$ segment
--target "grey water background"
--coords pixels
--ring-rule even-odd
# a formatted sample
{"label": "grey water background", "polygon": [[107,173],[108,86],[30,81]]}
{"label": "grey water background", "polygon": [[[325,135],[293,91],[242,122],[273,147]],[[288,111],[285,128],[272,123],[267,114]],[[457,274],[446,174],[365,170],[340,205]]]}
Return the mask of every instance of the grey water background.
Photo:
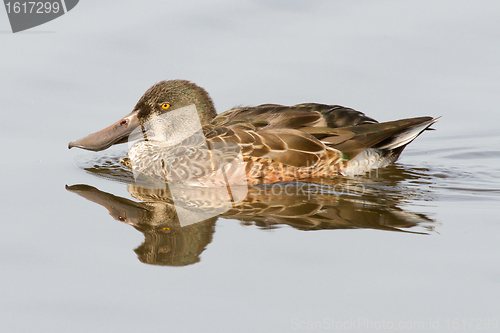
{"label": "grey water background", "polygon": [[[500,196],[499,104],[500,88],[500,3],[496,1],[249,1],[119,2],[86,0],[64,16],[26,32],[11,34],[5,11],[0,11],[0,79],[2,127],[0,264],[0,331],[5,332],[132,332],[143,331],[192,332],[276,332],[301,331],[309,322],[348,321],[438,322],[440,331],[474,331],[478,323],[500,318],[500,222],[498,217]],[[271,231],[241,224],[233,220],[218,220],[214,237],[197,264],[184,267],[160,267],[139,263],[133,249],[143,242],[143,234],[110,218],[105,209],[64,190],[66,184],[88,184],[116,195],[129,197],[124,185],[90,175],[76,166],[76,159],[93,153],[67,149],[67,142],[109,125],[130,111],[143,92],[156,81],[178,78],[189,79],[208,89],[219,112],[240,104],[319,102],[353,107],[380,121],[427,115],[444,117],[406,149],[399,163],[403,167],[421,169],[426,181],[407,181],[400,186],[417,195],[405,199],[405,211],[424,212],[437,222],[428,236],[373,230],[329,230],[305,232],[284,226]],[[459,320],[459,329],[451,328],[452,320]],[[366,327],[351,327],[351,331],[366,331]],[[392,331],[429,331],[423,328]],[[470,329],[468,318],[475,319]]]}

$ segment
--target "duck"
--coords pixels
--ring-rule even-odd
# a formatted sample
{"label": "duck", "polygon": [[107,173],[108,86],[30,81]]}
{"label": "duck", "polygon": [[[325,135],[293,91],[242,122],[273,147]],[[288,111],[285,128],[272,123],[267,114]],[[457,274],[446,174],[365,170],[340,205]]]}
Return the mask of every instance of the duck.
{"label": "duck", "polygon": [[397,161],[404,148],[439,119],[428,116],[418,117],[380,123],[361,112],[347,107],[314,103],[306,103],[290,106],[275,104],[264,104],[256,106],[238,106],[218,114],[209,93],[197,84],[186,80],[175,79],[158,82],[146,91],[129,114],[106,128],[69,143],[68,148],[74,147],[92,151],[101,151],[117,144],[131,142],[126,158],[121,161],[135,173],[157,181],[190,186],[215,187],[231,184],[252,186],[293,181],[314,181],[329,178],[363,175],[372,170],[387,166]]}

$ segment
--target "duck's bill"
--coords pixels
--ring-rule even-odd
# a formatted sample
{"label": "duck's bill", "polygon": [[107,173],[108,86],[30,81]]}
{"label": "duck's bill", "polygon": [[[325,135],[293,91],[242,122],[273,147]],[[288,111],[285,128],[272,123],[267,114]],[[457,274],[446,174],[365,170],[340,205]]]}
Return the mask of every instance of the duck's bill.
{"label": "duck's bill", "polygon": [[106,208],[114,219],[133,225],[138,223],[143,215],[148,211],[147,206],[137,202],[120,197],[101,191],[94,187],[83,184],[79,184],[70,186],[66,185],[66,190],[75,193],[88,200],[96,203]]}
{"label": "duck's bill", "polygon": [[116,122],[110,126],[99,131],[88,135],[82,138],[69,143],[68,148],[75,147],[93,151],[100,151],[106,149],[115,144],[128,142],[137,139],[130,136],[133,130],[139,126],[137,115],[138,111],[133,111],[133,112]]}

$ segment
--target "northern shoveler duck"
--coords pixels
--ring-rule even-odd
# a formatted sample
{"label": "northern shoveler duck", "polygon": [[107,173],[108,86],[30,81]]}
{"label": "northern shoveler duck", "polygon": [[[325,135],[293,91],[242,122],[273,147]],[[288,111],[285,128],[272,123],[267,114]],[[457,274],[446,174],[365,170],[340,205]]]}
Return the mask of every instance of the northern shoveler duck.
{"label": "northern shoveler duck", "polygon": [[[125,161],[135,172],[165,181],[188,185],[209,186],[222,186],[228,183],[255,185],[297,180],[308,180],[345,175],[362,174],[372,169],[386,166],[396,161],[405,147],[439,118],[420,117],[380,123],[358,111],[341,106],[310,103],[288,106],[273,104],[233,108],[217,115],[213,102],[206,90],[191,82],[183,80],[161,81],[148,89],[140,99],[131,113],[105,129],[69,143],[69,148],[76,147],[94,151],[104,150],[115,144],[127,142],[135,129],[143,139],[131,146]],[[199,119],[200,131],[185,129],[193,127],[182,114],[190,106],[194,106]],[[181,118],[167,118],[181,110]],[[161,124],[156,119],[178,119]]]}

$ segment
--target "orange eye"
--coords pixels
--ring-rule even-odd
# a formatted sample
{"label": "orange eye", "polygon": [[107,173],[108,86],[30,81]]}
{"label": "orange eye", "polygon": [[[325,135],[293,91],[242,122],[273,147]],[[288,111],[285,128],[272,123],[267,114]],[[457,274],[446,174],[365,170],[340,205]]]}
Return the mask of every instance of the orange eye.
{"label": "orange eye", "polygon": [[170,106],[170,104],[168,103],[162,103],[161,106],[162,109],[168,109]]}

